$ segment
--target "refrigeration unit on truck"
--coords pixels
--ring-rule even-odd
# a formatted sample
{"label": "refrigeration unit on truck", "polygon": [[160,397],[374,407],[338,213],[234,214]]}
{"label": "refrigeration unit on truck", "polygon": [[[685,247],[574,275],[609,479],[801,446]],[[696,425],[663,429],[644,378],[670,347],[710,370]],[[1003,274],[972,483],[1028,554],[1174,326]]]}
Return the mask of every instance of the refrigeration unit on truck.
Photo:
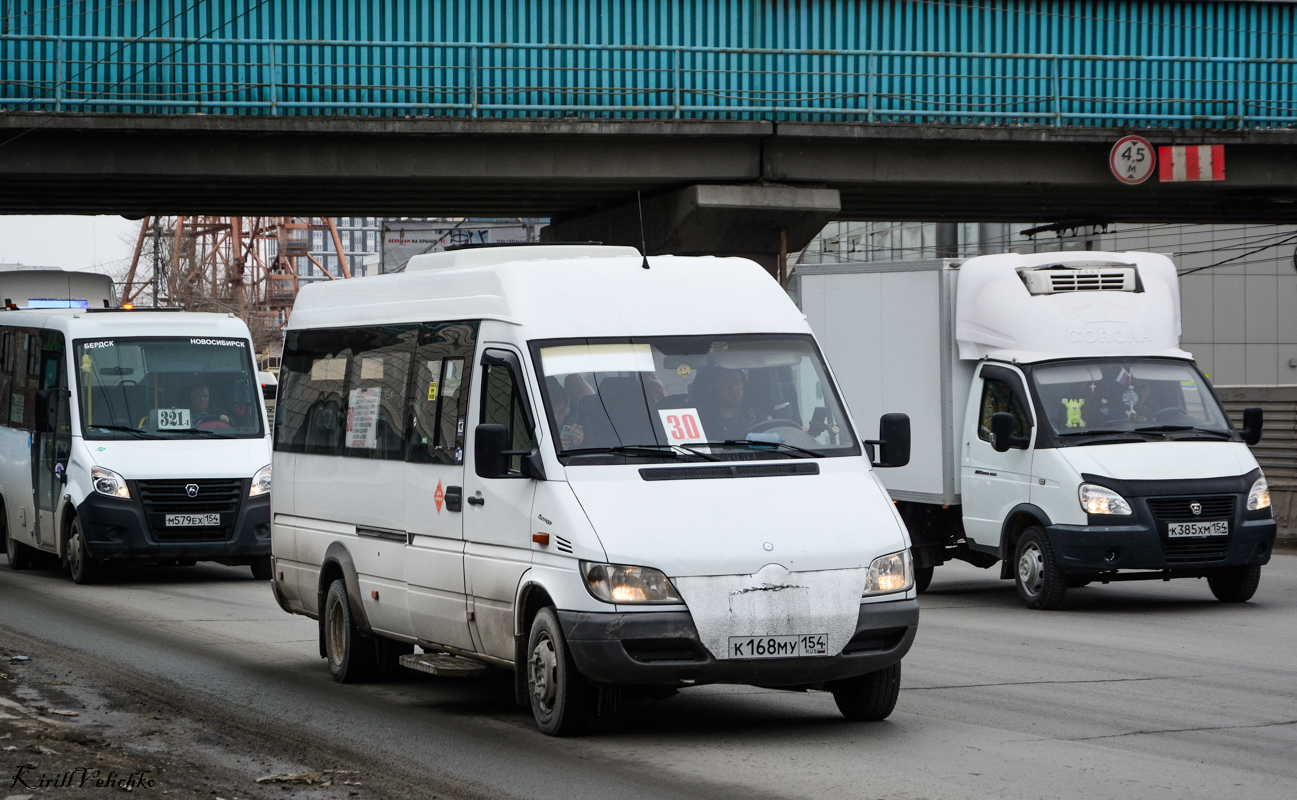
{"label": "refrigeration unit on truck", "polygon": [[1151,253],[1069,252],[991,255],[968,259],[799,267],[800,302],[857,420],[887,412],[907,412],[913,424],[909,466],[878,473],[910,529],[917,582],[925,588],[934,567],[954,558],[985,568],[1000,564],[1002,578],[1015,580],[1020,597],[1031,608],[1058,608],[1068,588],[1109,581],[1206,577],[1216,598],[1229,603],[1250,600],[1277,535],[1265,478],[1248,448],[1261,437],[1261,409],[1248,408],[1241,432],[1232,425],[1210,383],[1181,345],[1178,276],[1169,257]]}

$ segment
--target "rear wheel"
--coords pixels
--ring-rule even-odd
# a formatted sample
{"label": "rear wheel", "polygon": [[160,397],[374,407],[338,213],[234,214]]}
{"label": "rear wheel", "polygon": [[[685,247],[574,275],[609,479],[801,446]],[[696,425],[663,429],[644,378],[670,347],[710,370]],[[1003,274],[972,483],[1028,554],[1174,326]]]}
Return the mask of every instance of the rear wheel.
{"label": "rear wheel", "polygon": [[355,624],[344,580],[338,579],[331,584],[326,599],[324,617],[326,651],[331,673],[336,681],[343,683],[360,683],[374,680],[377,667],[374,642],[360,633]]}
{"label": "rear wheel", "polygon": [[8,535],[7,524],[2,531],[4,536],[9,565],[14,570],[27,570],[36,567],[38,554],[36,550],[25,544],[16,541],[13,537]]}
{"label": "rear wheel", "polygon": [[528,641],[528,660],[524,667],[527,671],[527,688],[534,717],[539,728],[544,733],[557,736],[575,735],[583,731],[593,719],[596,702],[596,690],[576,669],[556,614],[552,608],[546,607],[538,612],[533,622]]}
{"label": "rear wheel", "polygon": [[898,699],[901,675],[901,662],[886,668],[849,679],[832,682],[829,686],[839,710],[848,719],[854,721],[878,721],[886,718],[892,713]]}
{"label": "rear wheel", "polygon": [[1045,610],[1056,609],[1061,606],[1067,590],[1067,577],[1058,566],[1047,537],[1040,526],[1031,526],[1025,530],[1019,540],[1017,547],[1015,583],[1020,597],[1027,607]]}
{"label": "rear wheel", "polygon": [[254,579],[259,580],[270,580],[273,576],[273,566],[270,554],[258,557],[250,563],[250,567]]}
{"label": "rear wheel", "polygon": [[1222,602],[1233,603],[1246,602],[1252,598],[1258,588],[1261,569],[1261,565],[1247,565],[1243,566],[1221,568],[1208,577],[1209,587],[1216,598]]}
{"label": "rear wheel", "polygon": [[925,593],[931,582],[934,572],[935,567],[920,567],[915,569],[915,582],[916,592],[919,594]]}
{"label": "rear wheel", "polygon": [[78,584],[88,584],[93,583],[99,578],[101,570],[99,562],[90,555],[86,547],[83,529],[78,517],[73,517],[70,523],[67,554],[67,559],[69,571],[74,582]]}

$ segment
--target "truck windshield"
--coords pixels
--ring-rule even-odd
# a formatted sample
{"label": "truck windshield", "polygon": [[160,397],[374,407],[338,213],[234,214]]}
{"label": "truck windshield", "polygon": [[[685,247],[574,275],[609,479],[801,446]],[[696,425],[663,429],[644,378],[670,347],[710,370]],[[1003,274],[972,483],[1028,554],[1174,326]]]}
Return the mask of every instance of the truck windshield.
{"label": "truck windshield", "polygon": [[1062,440],[1084,438],[1083,434],[1105,432],[1168,433],[1179,430],[1228,436],[1232,433],[1226,416],[1195,366],[1183,360],[1118,357],[1068,361],[1037,365],[1030,372],[1035,391],[1049,423]]}
{"label": "truck windshield", "polygon": [[248,341],[225,338],[138,337],[77,340],[75,350],[75,376],[83,435],[88,439],[143,439],[250,438],[263,436],[260,406],[255,396],[260,387],[254,378]]}
{"label": "truck windshield", "polygon": [[858,455],[860,451],[811,336],[743,335],[550,340],[533,344],[533,355],[542,377],[547,415],[561,457],[617,457],[728,460]]}

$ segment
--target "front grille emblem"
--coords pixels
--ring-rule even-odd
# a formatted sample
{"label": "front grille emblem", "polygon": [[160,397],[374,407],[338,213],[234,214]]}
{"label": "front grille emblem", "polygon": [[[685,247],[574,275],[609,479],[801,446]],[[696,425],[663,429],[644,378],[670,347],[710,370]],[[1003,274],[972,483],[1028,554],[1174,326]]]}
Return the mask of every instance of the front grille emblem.
{"label": "front grille emblem", "polygon": [[[190,483],[185,486],[185,491],[189,498],[196,498],[199,492],[199,485]],[[1197,510],[1195,513],[1199,513]]]}
{"label": "front grille emblem", "polygon": [[1202,507],[1201,503],[1194,502],[1190,504],[1190,509],[1195,516],[1201,515],[1202,511]]}

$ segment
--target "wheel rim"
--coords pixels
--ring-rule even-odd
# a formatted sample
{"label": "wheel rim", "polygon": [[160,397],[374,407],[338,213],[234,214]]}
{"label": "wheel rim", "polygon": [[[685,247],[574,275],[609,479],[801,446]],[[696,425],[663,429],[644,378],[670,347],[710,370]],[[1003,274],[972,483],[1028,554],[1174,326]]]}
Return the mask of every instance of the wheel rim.
{"label": "wheel rim", "polygon": [[330,601],[328,611],[328,635],[330,647],[330,660],[336,666],[341,666],[345,647],[345,621],[341,601],[335,598]]}
{"label": "wheel rim", "polygon": [[1043,589],[1045,564],[1043,554],[1038,546],[1033,542],[1027,544],[1023,549],[1019,557],[1018,566],[1018,575],[1019,583],[1027,594],[1034,597]]}
{"label": "wheel rim", "polygon": [[541,632],[533,649],[529,664],[529,680],[534,698],[544,708],[548,710],[552,708],[557,689],[557,656],[552,639],[548,633]]}

